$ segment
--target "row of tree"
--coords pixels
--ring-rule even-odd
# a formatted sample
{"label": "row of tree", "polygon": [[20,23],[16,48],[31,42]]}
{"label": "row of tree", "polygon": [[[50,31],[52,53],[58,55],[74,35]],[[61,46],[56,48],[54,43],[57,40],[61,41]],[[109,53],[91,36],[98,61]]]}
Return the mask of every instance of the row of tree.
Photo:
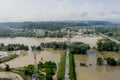
{"label": "row of tree", "polygon": [[107,65],[113,66],[120,65],[120,59],[116,60],[113,58],[109,57],[102,59],[104,58],[98,57],[97,60],[97,64],[99,65],[103,65],[105,62],[106,60]]}
{"label": "row of tree", "polygon": [[28,46],[27,46],[23,44],[10,44],[6,45],[3,43],[1,43],[0,46],[0,51],[11,51],[24,50],[29,50]]}
{"label": "row of tree", "polygon": [[70,52],[73,54],[86,54],[87,50],[91,48],[90,47],[88,44],[85,44],[81,42],[74,42],[70,44]]}
{"label": "row of tree", "polygon": [[43,48],[51,48],[55,50],[59,49],[62,50],[66,50],[67,46],[66,42],[53,42],[43,43],[42,41],[41,46]]}
{"label": "row of tree", "polygon": [[[72,44],[71,42],[69,46],[70,48],[70,52],[73,54],[85,54],[88,49],[90,49],[90,46],[87,44],[85,44],[81,42],[72,42]],[[66,42],[51,42],[47,43],[41,43],[41,47],[44,48],[52,48],[56,50],[56,49],[65,50],[66,50],[68,46],[67,46]]]}
{"label": "row of tree", "polygon": [[98,41],[97,44],[97,49],[100,51],[114,51],[118,52],[120,49],[120,44],[116,44],[116,43],[107,39],[102,39]]}

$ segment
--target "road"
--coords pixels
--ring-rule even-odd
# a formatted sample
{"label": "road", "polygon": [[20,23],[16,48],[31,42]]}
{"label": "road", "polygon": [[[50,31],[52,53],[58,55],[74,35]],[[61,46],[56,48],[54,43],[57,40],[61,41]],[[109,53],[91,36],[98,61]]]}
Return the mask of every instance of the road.
{"label": "road", "polygon": [[66,55],[66,62],[65,69],[65,73],[64,80],[69,80],[69,51],[70,39],[70,31],[68,29],[68,38],[66,42],[67,42],[67,47],[68,45]]}
{"label": "road", "polygon": [[64,80],[69,80],[69,47],[67,50],[66,56],[66,60],[65,71],[65,76]]}
{"label": "road", "polygon": [[115,39],[110,37],[100,33],[98,34],[101,35],[101,36],[106,38],[118,44],[120,44],[120,41],[119,41]]}

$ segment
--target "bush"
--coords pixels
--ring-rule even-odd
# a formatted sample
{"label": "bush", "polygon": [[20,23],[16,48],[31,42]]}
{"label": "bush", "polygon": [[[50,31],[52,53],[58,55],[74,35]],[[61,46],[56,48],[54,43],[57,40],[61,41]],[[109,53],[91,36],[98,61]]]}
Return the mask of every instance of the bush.
{"label": "bush", "polygon": [[116,60],[113,58],[108,57],[106,60],[107,60],[107,64],[111,66],[116,66],[117,64]]}
{"label": "bush", "polygon": [[31,65],[26,66],[24,69],[24,74],[27,75],[31,76],[34,72],[34,65],[31,64]]}
{"label": "bush", "polygon": [[97,59],[97,64],[99,65],[103,65],[104,62],[102,58],[100,57],[98,58]]}
{"label": "bush", "polygon": [[84,63],[80,63],[80,66],[86,66],[84,67],[88,66]]}
{"label": "bush", "polygon": [[11,70],[9,65],[7,64],[6,63],[5,71],[10,71]]}

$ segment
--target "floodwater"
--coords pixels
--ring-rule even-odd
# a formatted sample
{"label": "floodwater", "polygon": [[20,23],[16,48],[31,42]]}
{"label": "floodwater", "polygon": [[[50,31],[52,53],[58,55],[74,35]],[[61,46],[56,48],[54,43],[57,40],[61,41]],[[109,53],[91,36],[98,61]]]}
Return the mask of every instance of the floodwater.
{"label": "floodwater", "polygon": [[[33,54],[36,53],[37,53],[37,63],[43,58],[42,62],[43,60],[43,62],[48,61],[55,61],[53,62],[57,63],[57,68],[58,66],[57,70],[59,68],[58,65],[59,64],[62,51],[56,51],[47,49],[47,50],[36,52],[32,52],[30,46],[36,45],[40,45],[41,42],[54,42],[54,41],[58,42],[62,42],[67,40],[67,38],[34,38],[20,37],[17,37],[13,38],[0,38],[0,43],[4,43],[5,45],[10,44],[21,44],[28,45],[29,47],[29,51],[18,51],[8,52],[8,54],[11,54],[15,53],[20,54],[20,56],[14,59],[4,63],[0,64],[0,67],[5,67],[5,64],[9,64],[11,68],[21,67],[25,66],[29,64],[34,64],[34,58]],[[71,42],[75,42],[75,41],[79,42],[83,42],[90,45],[91,47],[96,46],[96,44],[97,40],[101,38],[102,37],[83,37],[77,38],[78,37],[74,38],[71,38],[71,40],[70,38]],[[56,79],[56,75],[55,74],[54,79]]]}
{"label": "floodwater", "polygon": [[57,72],[59,67],[58,65],[60,61],[61,53],[63,53],[63,51],[57,51],[49,49],[45,49],[44,51],[38,51],[32,52],[31,50],[29,51],[16,51],[8,52],[8,54],[12,54],[15,53],[20,54],[20,56],[14,59],[4,63],[0,64],[0,67],[5,67],[5,64],[9,64],[11,68],[23,67],[29,65],[30,64],[34,64],[34,54],[36,53],[37,58],[36,59],[37,63],[40,61],[44,62],[47,61],[54,61],[57,65],[57,69],[56,74],[52,77],[56,80],[57,76]]}
{"label": "floodwater", "polygon": [[[17,44],[15,43],[20,44],[24,44],[29,46],[38,45],[42,42],[54,42],[54,41],[58,42],[62,42],[67,40],[67,38],[36,38],[22,37],[16,37],[14,38],[0,38],[0,43],[3,43],[7,45],[8,44]],[[101,38],[102,37],[77,37],[79,38],[76,37],[74,38],[69,39],[72,41],[70,42],[78,41],[79,42],[83,42],[87,44],[90,44],[91,47],[96,46],[96,44],[97,40]]]}
{"label": "floodwater", "polygon": [[[76,74],[77,80],[120,80],[120,74],[119,76],[120,72],[120,66],[113,66],[115,67],[109,66],[104,66],[106,65],[102,66],[97,66],[96,63],[96,58],[100,56],[105,57],[103,58],[108,57],[114,57],[116,59],[120,58],[120,54],[116,53],[106,53],[106,52],[101,55],[97,55],[99,54],[93,51],[91,52],[89,52],[85,55],[74,55],[76,67]],[[82,67],[80,66],[80,62],[85,63],[86,63],[88,67]],[[92,64],[92,66],[89,65]]]}
{"label": "floodwater", "polygon": [[[23,67],[29,64],[34,64],[34,53],[36,53],[37,59],[37,63],[40,61],[44,62],[47,61],[53,61],[58,64],[60,61],[60,57],[61,57],[60,53],[62,53],[60,51],[54,52],[53,52],[49,50],[46,50],[42,51],[38,51],[34,52],[30,51],[22,51],[18,52],[20,53],[20,56],[14,59],[4,63],[0,64],[0,66],[4,66],[2,67],[6,66],[3,64],[9,64],[11,68],[12,66],[12,68],[19,67]],[[8,54],[11,54],[13,52],[8,52]],[[15,53],[14,51],[13,53]]]}

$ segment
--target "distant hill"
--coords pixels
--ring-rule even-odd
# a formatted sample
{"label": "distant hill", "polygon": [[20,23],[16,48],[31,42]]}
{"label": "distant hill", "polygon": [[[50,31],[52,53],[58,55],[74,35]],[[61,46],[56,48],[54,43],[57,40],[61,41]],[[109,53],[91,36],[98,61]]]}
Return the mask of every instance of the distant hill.
{"label": "distant hill", "polygon": [[106,21],[42,21],[40,22],[8,22],[0,23],[0,27],[17,27],[22,28],[35,29],[33,28],[38,29],[53,30],[55,30],[66,27],[71,27],[80,26],[84,26],[99,25],[109,25],[113,23]]}

